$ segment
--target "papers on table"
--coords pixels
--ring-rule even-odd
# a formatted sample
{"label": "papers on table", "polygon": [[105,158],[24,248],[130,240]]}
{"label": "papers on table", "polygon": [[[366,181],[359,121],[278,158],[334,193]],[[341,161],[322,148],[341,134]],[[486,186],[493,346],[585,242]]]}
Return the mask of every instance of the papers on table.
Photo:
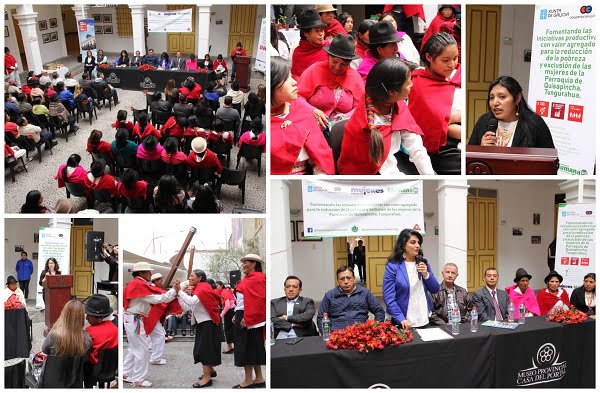
{"label": "papers on table", "polygon": [[495,327],[500,328],[511,329],[511,330],[516,328],[519,324],[517,322],[513,322],[495,321],[489,320],[487,321],[482,323],[482,326]]}
{"label": "papers on table", "polygon": [[446,331],[439,328],[430,328],[428,329],[416,329],[416,331],[420,336],[422,340],[426,342],[431,341],[453,339],[453,336]]}

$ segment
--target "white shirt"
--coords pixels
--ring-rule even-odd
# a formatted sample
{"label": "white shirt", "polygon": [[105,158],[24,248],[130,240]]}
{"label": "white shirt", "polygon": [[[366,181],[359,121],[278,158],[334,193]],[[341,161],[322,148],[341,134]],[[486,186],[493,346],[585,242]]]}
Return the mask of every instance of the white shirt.
{"label": "white shirt", "polygon": [[406,60],[410,61],[416,64],[420,64],[420,56],[419,52],[416,48],[412,40],[408,34],[405,34],[398,43],[398,52],[402,54]]}
{"label": "white shirt", "polygon": [[244,310],[244,298],[242,293],[238,292],[237,291],[235,295],[236,297],[236,305],[234,309],[234,311]]}
{"label": "white shirt", "polygon": [[192,315],[191,322],[192,325],[210,320],[212,319],[209,314],[199,298],[195,295],[190,296],[183,291],[179,291],[178,298],[180,305],[184,308],[192,311]]}
{"label": "white shirt", "polygon": [[[284,331],[283,330],[279,332],[276,338],[279,339],[296,338],[297,336],[293,328],[288,332]],[[293,315],[293,310],[295,305],[297,301],[297,299],[287,300],[287,306],[286,315],[288,316]]]}
{"label": "white shirt", "polygon": [[4,292],[4,302],[5,302],[14,294],[17,298],[25,307],[26,309],[26,300],[22,291],[19,287],[14,292],[12,291],[7,287],[5,287]]}
{"label": "white shirt", "polygon": [[[139,314],[147,316],[150,311],[152,304],[164,303],[172,301],[177,296],[175,291],[172,287],[170,290],[160,295],[156,294],[146,296],[130,300],[128,307],[126,310],[127,313],[134,314]],[[139,276],[134,279],[139,279],[148,283]]]}
{"label": "white shirt", "polygon": [[426,325],[429,323],[429,314],[426,297],[423,285],[423,280],[419,279],[418,273],[416,269],[416,262],[411,262],[405,261],[406,268],[410,286],[409,301],[406,319],[410,322],[413,327],[418,327]]}

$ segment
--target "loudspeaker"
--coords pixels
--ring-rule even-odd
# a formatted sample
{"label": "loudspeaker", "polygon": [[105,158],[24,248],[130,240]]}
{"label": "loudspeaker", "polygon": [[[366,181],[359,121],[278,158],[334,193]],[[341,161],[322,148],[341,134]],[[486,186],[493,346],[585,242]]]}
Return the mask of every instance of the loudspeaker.
{"label": "loudspeaker", "polygon": [[233,289],[237,283],[241,280],[241,271],[239,270],[229,271],[229,278],[230,288],[232,288]]}
{"label": "loudspeaker", "polygon": [[94,231],[90,231],[86,233],[86,260],[93,262],[98,262],[102,261],[101,254],[102,246],[104,242],[104,232]]}

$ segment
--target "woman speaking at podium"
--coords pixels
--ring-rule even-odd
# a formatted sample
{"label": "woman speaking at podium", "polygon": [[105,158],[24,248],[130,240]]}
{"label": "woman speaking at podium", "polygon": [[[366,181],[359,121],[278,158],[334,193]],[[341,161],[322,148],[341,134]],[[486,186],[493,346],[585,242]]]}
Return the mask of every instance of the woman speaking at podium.
{"label": "woman speaking at podium", "polygon": [[521,86],[515,79],[509,76],[501,76],[490,84],[488,95],[489,112],[482,115],[478,120],[469,139],[469,145],[509,147],[554,148],[552,136],[548,127],[542,118],[531,110],[524,99]]}

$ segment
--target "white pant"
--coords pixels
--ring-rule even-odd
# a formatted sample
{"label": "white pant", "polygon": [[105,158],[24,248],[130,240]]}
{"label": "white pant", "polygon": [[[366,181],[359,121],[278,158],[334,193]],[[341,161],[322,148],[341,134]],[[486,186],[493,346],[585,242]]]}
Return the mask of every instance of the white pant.
{"label": "white pant", "polygon": [[150,361],[157,361],[161,359],[163,355],[165,346],[165,331],[163,326],[159,321],[155,326],[150,336],[151,341],[152,345],[152,351]]}
{"label": "white pant", "polygon": [[[150,337],[146,335],[142,320],[136,321],[134,315],[128,314],[124,314],[123,321],[128,341],[128,352],[123,363],[123,374],[129,377],[128,379],[133,382],[143,382],[149,369],[150,352],[152,345]],[[139,323],[140,332],[136,334],[136,322]]]}
{"label": "white pant", "polygon": [[14,79],[17,87],[21,88],[22,86],[18,73],[18,70],[15,70],[8,74],[8,79]]}

